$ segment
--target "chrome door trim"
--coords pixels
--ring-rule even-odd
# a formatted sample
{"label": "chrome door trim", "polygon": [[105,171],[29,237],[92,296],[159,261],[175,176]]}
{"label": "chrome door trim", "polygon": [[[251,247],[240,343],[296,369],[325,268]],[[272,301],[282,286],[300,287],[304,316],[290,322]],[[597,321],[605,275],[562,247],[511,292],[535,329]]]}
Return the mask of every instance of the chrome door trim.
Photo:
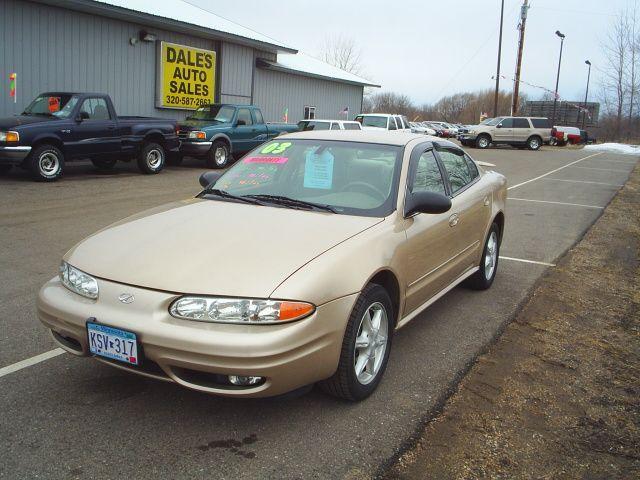
{"label": "chrome door trim", "polygon": [[430,271],[416,280],[408,284],[408,288],[410,288],[441,268],[455,259],[480,243],[477,239],[476,241],[452,257]]}

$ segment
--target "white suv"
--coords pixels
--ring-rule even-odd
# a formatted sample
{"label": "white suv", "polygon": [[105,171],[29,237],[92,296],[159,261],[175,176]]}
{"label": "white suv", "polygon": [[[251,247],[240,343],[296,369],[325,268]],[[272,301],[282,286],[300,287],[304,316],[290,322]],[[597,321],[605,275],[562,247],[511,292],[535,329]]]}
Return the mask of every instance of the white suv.
{"label": "white suv", "polygon": [[383,129],[391,131],[401,131],[410,133],[412,129],[406,116],[378,113],[371,113],[369,114],[361,114],[355,117],[355,121],[361,124],[363,129]]}
{"label": "white suv", "polygon": [[308,120],[300,120],[297,125],[300,131],[323,130],[362,130],[360,123],[355,121],[335,120],[310,119]]}

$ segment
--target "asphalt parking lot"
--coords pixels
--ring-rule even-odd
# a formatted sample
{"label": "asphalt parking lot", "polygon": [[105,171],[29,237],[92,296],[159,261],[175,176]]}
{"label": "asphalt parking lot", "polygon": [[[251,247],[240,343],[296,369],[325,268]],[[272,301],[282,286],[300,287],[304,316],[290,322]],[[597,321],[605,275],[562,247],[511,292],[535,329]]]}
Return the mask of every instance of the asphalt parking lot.
{"label": "asphalt parking lot", "polygon": [[[385,378],[373,396],[359,404],[344,403],[313,390],[305,396],[259,400],[237,400],[212,397],[169,384],[138,377],[90,360],[61,354],[19,370],[16,363],[53,350],[56,346],[35,316],[35,296],[40,286],[55,274],[61,257],[72,245],[94,231],[128,215],[158,204],[191,196],[199,190],[198,176],[205,168],[193,159],[153,177],[139,175],[134,165],[121,164],[112,174],[97,173],[89,163],[69,167],[62,181],[52,184],[32,183],[26,172],[18,171],[0,179],[0,243],[0,382],[0,478],[357,478],[371,476],[403,446],[447,394],[465,368],[510,319],[539,277],[589,228],[628,177],[638,158],[609,153],[546,147],[537,152],[509,149],[469,150],[476,159],[495,164],[495,169],[507,176],[510,187],[505,235],[497,279],[489,292],[474,292],[457,287],[397,334]],[[214,239],[202,248],[216,248]]]}

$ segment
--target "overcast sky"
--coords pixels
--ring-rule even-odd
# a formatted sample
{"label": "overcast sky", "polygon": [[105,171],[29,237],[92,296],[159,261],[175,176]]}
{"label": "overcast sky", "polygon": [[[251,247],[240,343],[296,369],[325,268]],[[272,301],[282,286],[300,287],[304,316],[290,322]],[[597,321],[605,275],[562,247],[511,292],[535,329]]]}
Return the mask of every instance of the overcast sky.
{"label": "overcast sky", "polygon": [[[416,103],[433,102],[445,95],[493,87],[496,67],[500,0],[424,0],[420,1],[342,0],[324,0],[320,1],[290,0],[265,1],[261,0],[188,0],[219,15],[274,38],[316,57],[320,56],[327,37],[342,35],[354,39],[361,49],[363,67],[367,77],[382,85],[382,90],[408,94]],[[597,96],[600,74],[597,69],[603,62],[602,43],[617,12],[633,5],[636,0],[532,0],[527,22],[522,77],[527,82],[554,90],[560,41],[553,32],[559,30],[566,35],[559,92],[564,100],[583,100],[587,74],[586,58],[593,63],[591,91]],[[502,73],[511,79],[514,75],[518,33],[517,28],[522,0],[505,0]],[[523,85],[522,89],[535,100],[545,92]],[[511,82],[503,79],[501,86],[511,90]]]}

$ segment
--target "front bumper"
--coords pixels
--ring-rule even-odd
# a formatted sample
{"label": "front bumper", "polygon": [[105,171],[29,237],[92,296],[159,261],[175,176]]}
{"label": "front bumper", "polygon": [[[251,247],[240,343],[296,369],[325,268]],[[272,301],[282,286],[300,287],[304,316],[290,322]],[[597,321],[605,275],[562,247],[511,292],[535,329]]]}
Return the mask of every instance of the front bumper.
{"label": "front bumper", "polygon": [[12,165],[19,164],[30,154],[31,150],[31,146],[0,146],[0,164],[10,164]]}
{"label": "front bumper", "polygon": [[[97,358],[117,367],[162,380],[171,381],[195,390],[231,397],[264,397],[285,393],[330,377],[337,368],[346,324],[358,294],[352,294],[319,306],[314,314],[302,320],[282,325],[230,325],[188,321],[173,318],[168,313],[169,305],[180,295],[134,287],[99,279],[100,296],[98,300],[86,299],[66,289],[56,277],[44,285],[40,291],[37,302],[38,317],[52,332],[55,340],[62,348],[78,356],[90,356],[85,321],[91,316],[102,324],[136,333],[143,354],[141,367],[136,367]],[[266,381],[261,385],[249,387],[231,387],[217,384],[212,380],[218,375],[266,376]],[[134,295],[135,299],[131,304],[119,303],[118,296],[125,292]]]}
{"label": "front bumper", "polygon": [[211,149],[212,143],[211,141],[187,141],[183,140],[180,145],[180,150],[179,150],[182,155],[198,157],[201,156],[206,156],[210,149]]}
{"label": "front bumper", "polygon": [[477,137],[477,135],[475,134],[465,133],[459,135],[458,138],[461,141],[475,141]]}

